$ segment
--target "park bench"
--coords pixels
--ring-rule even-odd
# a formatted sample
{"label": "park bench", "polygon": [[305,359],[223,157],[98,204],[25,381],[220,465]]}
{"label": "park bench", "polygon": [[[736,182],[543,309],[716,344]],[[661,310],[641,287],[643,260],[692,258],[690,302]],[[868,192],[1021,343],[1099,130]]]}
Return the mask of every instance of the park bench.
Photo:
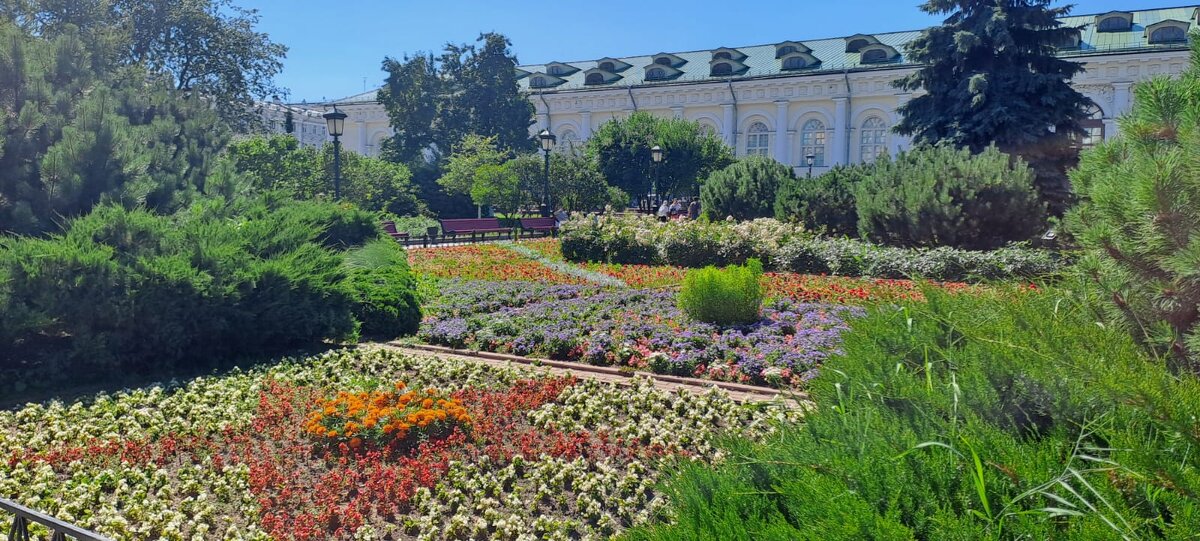
{"label": "park bench", "polygon": [[408,240],[410,236],[408,232],[399,232],[394,221],[389,220],[382,223],[382,224],[385,231],[388,235],[398,242],[403,243]]}
{"label": "park bench", "polygon": [[545,232],[547,236],[552,236],[557,234],[558,227],[555,218],[551,217],[539,217],[535,218],[520,218],[520,229],[524,232],[529,232],[531,236],[535,232]]}
{"label": "park bench", "polygon": [[472,241],[486,238],[487,233],[506,234],[511,238],[513,228],[502,227],[497,218],[481,218],[479,219],[447,219],[439,220],[444,235],[456,237],[460,234],[470,234]]}

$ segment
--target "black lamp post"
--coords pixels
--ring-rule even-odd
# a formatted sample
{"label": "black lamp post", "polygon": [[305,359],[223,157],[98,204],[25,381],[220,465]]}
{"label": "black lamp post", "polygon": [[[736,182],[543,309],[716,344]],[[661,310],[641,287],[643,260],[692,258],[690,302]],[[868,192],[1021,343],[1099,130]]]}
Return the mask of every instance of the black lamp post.
{"label": "black lamp post", "polygon": [[812,177],[812,171],[815,161],[815,156],[812,154],[807,154],[805,157],[806,163],[808,168],[807,177],[810,178]]}
{"label": "black lamp post", "polygon": [[344,125],[347,115],[337,110],[335,105],[333,111],[323,115],[327,123],[327,132],[333,137],[334,153],[334,201],[340,200],[340,183],[341,179],[340,168],[340,137],[344,131]]}
{"label": "black lamp post", "polygon": [[662,162],[664,156],[663,154],[663,150],[660,146],[656,145],[651,148],[652,167],[653,171],[651,196],[652,200],[652,205],[657,205],[658,201],[659,164]]}
{"label": "black lamp post", "polygon": [[543,199],[542,197],[541,214],[544,217],[550,217],[549,179],[550,153],[556,141],[556,136],[547,129],[544,129],[536,135],[539,141],[540,147],[544,154]]}

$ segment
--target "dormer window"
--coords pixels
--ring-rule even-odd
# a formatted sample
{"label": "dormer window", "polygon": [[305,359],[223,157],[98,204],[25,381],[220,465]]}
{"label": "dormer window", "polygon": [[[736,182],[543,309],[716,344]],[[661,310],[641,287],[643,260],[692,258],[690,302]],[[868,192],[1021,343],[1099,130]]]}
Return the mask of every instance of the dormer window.
{"label": "dormer window", "polygon": [[548,68],[548,74],[553,75],[560,75],[564,74],[565,69],[561,66],[557,65],[553,65]]}
{"label": "dormer window", "polygon": [[603,62],[599,64],[599,69],[607,71],[612,72],[616,71],[615,66],[612,62]]}
{"label": "dormer window", "polygon": [[727,62],[721,62],[713,65],[711,69],[711,76],[728,76],[732,75],[732,65]]}
{"label": "dormer window", "polygon": [[654,62],[644,67],[645,71],[644,79],[650,81],[672,79],[682,74],[682,71],[667,64],[662,63],[656,58]]}
{"label": "dormer window", "polygon": [[557,76],[542,72],[538,72],[530,75],[528,80],[530,88],[544,88],[553,87],[564,83],[565,80]]}
{"label": "dormer window", "polygon": [[731,60],[735,62],[741,62],[747,58],[747,55],[736,49],[725,47],[720,47],[712,51],[712,60]]}
{"label": "dormer window", "polygon": [[845,52],[850,53],[855,53],[860,52],[866,47],[872,45],[879,44],[878,39],[873,36],[862,34],[859,34],[845,38],[846,46]]}
{"label": "dormer window", "polygon": [[777,50],[777,56],[782,56],[793,53],[797,51],[795,46],[789,45],[781,47]]}
{"label": "dormer window", "polygon": [[1187,40],[1187,33],[1190,27],[1190,23],[1181,21],[1167,19],[1146,27],[1145,35],[1150,44],[1170,44],[1185,43]]}
{"label": "dormer window", "polygon": [[685,60],[675,55],[668,53],[658,53],[652,57],[652,63],[658,64],[672,68],[678,68],[687,62]]}
{"label": "dormer window", "polygon": [[807,65],[804,58],[799,56],[792,56],[784,60],[783,65],[783,70],[796,70],[805,68]]}
{"label": "dormer window", "polygon": [[1056,46],[1060,49],[1078,49],[1081,45],[1081,31],[1074,29],[1064,29],[1065,33]]}
{"label": "dormer window", "polygon": [[885,63],[890,61],[898,56],[898,52],[892,47],[880,44],[874,44],[861,49],[860,64],[876,64]]}
{"label": "dormer window", "polygon": [[576,67],[569,64],[558,62],[551,62],[546,65],[545,74],[557,77],[561,77],[573,74],[580,70]]}
{"label": "dormer window", "polygon": [[605,80],[603,74],[599,73],[591,73],[586,76],[585,81],[585,85],[595,85],[604,84]]}
{"label": "dormer window", "polygon": [[718,52],[713,55],[713,59],[732,59],[732,53],[725,51],[721,51],[723,52]]}
{"label": "dormer window", "polygon": [[654,60],[654,63],[661,65],[670,66],[672,65],[672,60],[668,57],[659,57]]}
{"label": "dormer window", "polygon": [[534,76],[530,82],[530,86],[538,88],[548,86],[546,77],[541,76]]}
{"label": "dormer window", "polygon": [[650,68],[646,73],[646,79],[651,80],[660,80],[666,78],[666,71],[662,68]]}
{"label": "dormer window", "polygon": [[601,85],[611,83],[622,78],[622,76],[613,73],[599,68],[593,68],[585,72],[584,83],[586,85]]}
{"label": "dormer window", "polygon": [[612,73],[618,73],[628,69],[632,65],[617,59],[608,57],[597,60],[597,68]]}
{"label": "dormer window", "polygon": [[1133,14],[1129,12],[1114,11],[1097,16],[1096,21],[1097,32],[1122,32],[1129,31],[1132,25]]}

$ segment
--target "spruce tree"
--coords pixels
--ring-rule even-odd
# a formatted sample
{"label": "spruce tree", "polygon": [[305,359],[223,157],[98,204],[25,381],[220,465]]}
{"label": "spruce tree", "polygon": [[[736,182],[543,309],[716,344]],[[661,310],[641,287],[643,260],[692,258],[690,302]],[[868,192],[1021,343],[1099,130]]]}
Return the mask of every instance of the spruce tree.
{"label": "spruce tree", "polygon": [[927,13],[948,15],[943,24],[926,30],[906,46],[908,61],[924,66],[894,84],[901,89],[927,91],[898,109],[902,118],[895,131],[912,137],[915,143],[935,144],[948,142],[976,153],[994,144],[1005,153],[1024,159],[1036,171],[1039,190],[1054,212],[1062,211],[1070,197],[1065,172],[1077,162],[1076,139],[1084,135],[1079,122],[1087,117],[1090,100],[1072,88],[1069,81],[1084,69],[1081,64],[1056,57],[1057,46],[1069,41],[1078,29],[1064,26],[1059,19],[1069,14],[1070,7],[1052,8],[1050,0],[929,0],[920,8]]}

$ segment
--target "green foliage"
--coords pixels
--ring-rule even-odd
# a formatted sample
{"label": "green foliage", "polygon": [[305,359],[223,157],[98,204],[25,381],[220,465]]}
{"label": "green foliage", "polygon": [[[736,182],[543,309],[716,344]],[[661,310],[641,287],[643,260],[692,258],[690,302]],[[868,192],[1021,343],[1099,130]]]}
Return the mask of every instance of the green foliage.
{"label": "green foliage", "polygon": [[1037,186],[1056,212],[1064,210],[1069,195],[1065,172],[1078,160],[1074,141],[1084,135],[1079,123],[1087,117],[1091,101],[1073,88],[1069,81],[1084,69],[1082,64],[1057,57],[1058,46],[1067,41],[1077,28],[1066,27],[1059,21],[1070,13],[1071,6],[1050,7],[1051,0],[1024,0],[999,4],[989,0],[929,0],[921,8],[927,13],[948,16],[942,24],[926,30],[906,46],[906,60],[924,66],[894,84],[908,91],[926,91],[898,109],[902,117],[895,131],[912,137],[916,144],[946,143],[978,153],[992,145],[1029,163],[1036,173]]}
{"label": "green foliage", "polygon": [[916,249],[879,246],[851,239],[799,238],[783,244],[771,254],[774,268],[805,274],[825,274],[900,279],[920,278],[943,281],[975,281],[1048,278],[1058,275],[1068,262],[1054,252],[1015,245],[988,251],[972,251],[943,247],[931,249],[921,248]]}
{"label": "green foliage", "polygon": [[[636,112],[626,119],[616,119],[603,124],[586,143],[585,155],[595,162],[609,184],[637,197],[649,193],[652,179],[658,176],[660,193],[683,195],[696,194],[700,180],[706,178],[714,171],[722,169],[734,161],[732,152],[717,136],[703,134],[698,123],[679,119],[664,119],[645,112]],[[652,163],[650,149],[657,144],[664,150],[664,161],[655,167]]]}
{"label": "green foliage", "polygon": [[[573,211],[589,211],[603,208],[607,204],[613,203],[613,197],[617,198],[615,208],[626,208],[628,204],[628,195],[614,194],[592,161],[586,158],[572,154],[555,152],[550,155],[549,179],[550,183],[551,207]],[[507,163],[513,172],[520,176],[520,183],[530,192],[529,201],[540,203],[542,187],[544,182],[544,156],[537,154],[525,154],[517,157]]]}
{"label": "green foliage", "polygon": [[281,72],[287,47],[271,41],[268,35],[255,29],[259,22],[258,11],[237,6],[230,0],[136,0],[104,1],[18,0],[22,7],[9,13],[10,20],[22,25],[29,34],[53,39],[63,35],[81,35],[91,56],[79,57],[102,72],[112,72],[121,66],[139,66],[155,74],[167,75],[170,88],[201,98],[231,124],[241,127],[254,124],[258,119],[253,107],[257,101],[279,98],[286,91],[274,83],[273,78]]}
{"label": "green foliage", "polygon": [[57,229],[57,222],[83,214],[102,201],[145,207],[158,212],[173,212],[205,191],[205,182],[213,166],[213,158],[228,139],[228,132],[208,104],[198,97],[173,90],[165,80],[134,65],[110,72],[98,71],[83,38],[68,26],[51,39],[30,36],[6,21],[0,21],[0,231],[33,235]]}
{"label": "green foliage", "polygon": [[441,176],[437,181],[448,193],[472,195],[477,169],[487,165],[497,166],[505,162],[508,157],[508,152],[498,148],[496,136],[482,136],[469,134],[455,144],[453,153],[447,159]]}
{"label": "green foliage", "polygon": [[770,158],[761,156],[749,156],[709,175],[701,187],[701,204],[704,215],[712,219],[722,219],[729,217],[739,220],[768,217],[773,214],[773,204],[780,186],[791,181],[795,181],[795,176],[791,168]]}
{"label": "green foliage", "polygon": [[857,185],[872,171],[873,165],[869,164],[848,165],[838,165],[816,178],[801,178],[783,182],[779,187],[774,204],[774,215],[777,220],[802,223],[807,230],[820,231],[831,236],[858,236],[858,216],[856,207],[855,192]]}
{"label": "green foliage", "polygon": [[355,318],[360,324],[360,333],[363,338],[388,340],[398,336],[416,334],[421,318],[420,305],[417,296],[417,283],[409,269],[404,249],[390,239],[379,239],[345,254],[345,263],[348,269],[347,285],[356,304],[354,311]]}
{"label": "green foliage", "polygon": [[1193,414],[1200,409],[1200,384],[1195,377],[1176,377],[1147,360],[1123,333],[1095,322],[1081,300],[1063,292],[957,295],[928,289],[927,302],[874,308],[866,318],[852,319],[841,354],[829,360],[808,391],[816,405],[800,424],[788,424],[762,444],[731,438],[723,444],[727,459],[713,469],[685,460],[668,486],[672,501],[671,522],[629,532],[630,540],[783,539],[835,540],[892,539],[1186,539],[1200,529],[1200,458],[1192,451],[1200,441]]}
{"label": "green foliage", "polygon": [[479,166],[475,171],[474,180],[471,187],[471,197],[476,204],[482,206],[491,206],[497,211],[511,216],[528,202],[529,191],[522,186],[520,177],[506,164],[496,165],[488,164]]}
{"label": "green foliage", "polygon": [[[386,109],[396,134],[387,144],[386,153],[395,161],[410,164],[426,160],[425,152],[432,152],[435,162],[470,134],[485,134],[495,137],[494,144],[501,148],[514,151],[532,150],[532,142],[528,135],[534,112],[533,106],[519,91],[514,68],[516,61],[507,38],[497,33],[480,34],[476,45],[448,43],[441,55],[421,54],[401,60],[386,58],[382,67],[389,75],[378,99]],[[457,189],[459,193],[469,193],[470,189]]]}
{"label": "green foliage", "polygon": [[856,188],[856,204],[859,232],[863,238],[881,244],[910,247],[946,246],[978,250],[992,249],[1016,241],[1024,241],[1043,231],[1045,226],[1044,205],[1039,202],[1032,185],[1033,172],[1021,162],[1011,163],[1009,157],[992,147],[975,156],[967,149],[955,150],[949,146],[921,147],[902,153],[893,160],[883,159],[876,163],[874,169]]}
{"label": "green foliage", "polygon": [[744,266],[728,266],[721,270],[713,266],[688,271],[677,297],[679,308],[691,319],[723,326],[754,323],[759,320],[764,293],[762,282],[763,266],[758,259],[749,259]]}
{"label": "green foliage", "polygon": [[[53,383],[68,378],[85,379],[111,371],[154,370],[208,366],[221,359],[278,352],[323,341],[352,338],[356,327],[355,312],[380,320],[388,328],[410,330],[411,312],[402,309],[411,297],[379,298],[413,288],[403,265],[390,266],[400,271],[389,275],[386,269],[355,272],[354,288],[347,285],[347,270],[336,250],[359,246],[378,237],[374,216],[366,211],[270,196],[231,203],[222,199],[204,200],[172,217],[107,205],[71,222],[63,234],[44,238],[10,238],[0,242],[0,303],[0,367],[5,381]],[[391,305],[405,325],[393,326],[376,312]],[[363,323],[377,330],[375,321]]]}
{"label": "green foliage", "polygon": [[[333,150],[331,144],[320,150],[301,146],[294,137],[287,135],[253,137],[240,140],[229,145],[228,155],[234,163],[237,171],[248,176],[253,186],[261,190],[281,190],[302,201],[333,196]],[[353,203],[363,209],[401,215],[414,215],[424,211],[425,207],[417,197],[411,174],[405,166],[343,150],[341,192],[343,200]]]}
{"label": "green foliage", "polygon": [[1121,122],[1121,136],[1086,153],[1079,168],[1071,177],[1082,202],[1067,215],[1068,230],[1089,254],[1080,269],[1093,279],[1110,320],[1129,328],[1139,340],[1169,359],[1174,368],[1200,371],[1200,145],[1200,69],[1194,58],[1192,70],[1179,79],[1156,78],[1135,86],[1133,110]]}

